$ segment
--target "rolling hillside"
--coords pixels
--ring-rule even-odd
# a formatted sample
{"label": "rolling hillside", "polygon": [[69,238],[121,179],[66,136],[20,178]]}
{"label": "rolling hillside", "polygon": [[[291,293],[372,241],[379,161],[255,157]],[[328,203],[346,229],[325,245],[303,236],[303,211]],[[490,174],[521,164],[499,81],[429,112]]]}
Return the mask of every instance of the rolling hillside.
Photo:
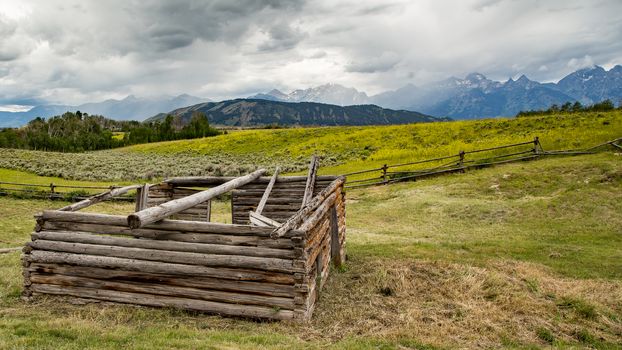
{"label": "rolling hillside", "polygon": [[144,144],[111,150],[78,154],[0,149],[0,167],[28,171],[41,175],[78,179],[117,181],[132,179],[149,179],[170,176],[197,175],[238,175],[260,167],[273,168],[279,164],[285,172],[304,172],[313,153],[323,156],[320,172],[324,174],[339,174],[381,166],[457,154],[461,149],[465,151],[532,140],[538,135],[545,150],[580,148],[593,145],[622,136],[622,110],[604,113],[593,112],[514,118],[382,126],[358,126],[231,131],[227,134],[209,138]]}
{"label": "rolling hillside", "polygon": [[207,115],[211,125],[228,126],[259,126],[275,124],[279,125],[312,126],[378,125],[402,124],[448,120],[447,118],[435,118],[417,112],[385,109],[374,105],[368,105],[340,106],[320,103],[306,102],[294,103],[273,101],[258,99],[238,99],[226,101],[203,103],[174,110],[168,113],[161,113],[145,121],[153,121],[162,120],[169,114],[181,120],[183,125],[188,123],[193,113],[201,112]]}

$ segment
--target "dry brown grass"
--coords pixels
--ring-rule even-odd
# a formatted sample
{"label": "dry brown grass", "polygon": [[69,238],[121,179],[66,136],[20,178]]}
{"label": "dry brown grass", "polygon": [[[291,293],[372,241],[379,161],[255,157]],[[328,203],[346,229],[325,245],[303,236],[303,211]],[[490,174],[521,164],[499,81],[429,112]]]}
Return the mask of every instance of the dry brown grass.
{"label": "dry brown grass", "polygon": [[[600,341],[614,344],[622,342],[622,281],[596,280],[581,280],[559,277],[539,265],[513,261],[497,261],[486,268],[431,261],[388,260],[384,259],[358,260],[350,262],[351,270],[340,274],[334,274],[321,299],[313,320],[305,334],[304,339],[329,339],[335,341],[352,336],[380,337],[386,339],[413,338],[425,344],[463,348],[495,348],[502,344],[532,344],[547,345],[537,334],[539,329],[548,329],[558,341],[575,343],[579,332],[586,331]],[[588,307],[593,307],[593,314],[586,315],[572,306],[560,306],[560,300],[569,299]]]}

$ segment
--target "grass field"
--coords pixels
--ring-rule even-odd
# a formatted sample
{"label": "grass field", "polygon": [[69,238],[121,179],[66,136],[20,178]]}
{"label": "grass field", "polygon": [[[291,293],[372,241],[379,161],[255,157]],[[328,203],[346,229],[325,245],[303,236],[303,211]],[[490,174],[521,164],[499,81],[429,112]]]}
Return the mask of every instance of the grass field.
{"label": "grass field", "polygon": [[251,130],[237,131],[215,137],[138,145],[113,150],[74,154],[0,149],[0,167],[31,172],[39,175],[61,177],[71,179],[106,181],[139,180],[185,175],[239,175],[260,167],[271,169],[278,165],[287,173],[305,171],[311,154],[316,153],[324,157],[320,174],[339,174],[393,164],[457,154],[461,150],[465,151],[531,140],[538,135],[547,150],[587,147],[622,136],[622,110],[604,113],[588,113],[465,121],[388,126],[303,128],[268,130]]}
{"label": "grass field", "polygon": [[[333,271],[311,322],[304,324],[259,322],[224,318],[175,310],[112,305],[69,305],[56,298],[42,298],[30,304],[19,300],[22,280],[18,253],[0,255],[0,348],[19,349],[45,348],[49,349],[116,348],[149,349],[194,348],[219,349],[287,349],[291,348],[378,349],[511,348],[582,348],[619,349],[622,342],[622,187],[622,155],[610,152],[596,155],[548,159],[506,165],[409,183],[347,191],[348,259],[346,271]],[[4,247],[26,242],[33,225],[32,213],[42,209],[62,206],[61,202],[0,198],[0,242]],[[131,204],[106,203],[88,209],[117,214],[131,210]],[[226,221],[229,215],[227,203],[217,204],[217,220]],[[596,131],[596,139],[614,138]],[[597,143],[577,136],[577,143]]]}

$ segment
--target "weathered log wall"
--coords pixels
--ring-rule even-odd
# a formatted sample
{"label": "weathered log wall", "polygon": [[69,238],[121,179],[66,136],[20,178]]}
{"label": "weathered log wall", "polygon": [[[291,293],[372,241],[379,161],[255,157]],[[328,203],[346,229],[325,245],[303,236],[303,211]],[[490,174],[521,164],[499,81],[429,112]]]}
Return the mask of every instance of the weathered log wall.
{"label": "weathered log wall", "polygon": [[[200,192],[200,190],[190,188],[178,187],[166,184],[159,184],[150,187],[146,205],[146,207],[153,207],[169,201],[181,198]],[[170,217],[173,219],[199,221],[210,221],[211,217],[211,201],[207,201],[184,211]]]}
{"label": "weathered log wall", "polygon": [[[290,217],[300,210],[305,191],[306,181],[306,177],[297,177],[295,181],[285,178],[278,178],[274,184],[266,203],[262,211],[262,215],[282,223]],[[235,224],[249,224],[249,212],[256,209],[269,182],[263,182],[250,183],[232,191],[232,222]],[[317,179],[314,189],[314,195],[322,190],[336,178],[331,176],[324,176]]]}
{"label": "weathered log wall", "polygon": [[340,268],[345,261],[346,256],[345,247],[346,230],[345,221],[345,194],[342,187],[338,187],[336,191],[325,199],[306,219],[300,226],[300,230],[305,231],[303,244],[304,248],[305,271],[302,275],[298,275],[299,280],[297,283],[305,287],[297,290],[296,300],[301,300],[304,308],[296,311],[296,317],[303,319],[310,319],[320,292],[328,277],[331,264]]}
{"label": "weathered log wall", "polygon": [[[288,319],[305,320],[311,317],[319,291],[326,281],[331,261],[340,265],[345,256],[345,206],[343,188],[339,185],[299,227],[288,231],[282,237],[272,238],[273,228],[182,220],[165,219],[137,229],[129,229],[126,216],[60,211],[45,211],[37,216],[37,223],[30,242],[24,247],[24,295],[52,294],[107,301],[153,306],[175,307],[232,316],[283,320]],[[149,199],[151,206],[158,200],[167,200],[196,190],[165,184],[150,186]],[[250,186],[239,191],[258,192],[257,196],[237,196],[233,203],[239,205],[237,210],[252,210],[259,200],[267,183],[261,178],[256,187]],[[304,181],[282,181],[280,185],[281,192],[302,192],[297,196],[287,193],[288,197],[276,196],[276,203],[285,198],[298,198],[298,210],[305,185]],[[330,179],[321,179],[317,185],[317,192],[326,186]],[[170,190],[171,197],[158,197]],[[269,199],[263,213],[269,208]],[[296,187],[302,183],[300,191]]]}

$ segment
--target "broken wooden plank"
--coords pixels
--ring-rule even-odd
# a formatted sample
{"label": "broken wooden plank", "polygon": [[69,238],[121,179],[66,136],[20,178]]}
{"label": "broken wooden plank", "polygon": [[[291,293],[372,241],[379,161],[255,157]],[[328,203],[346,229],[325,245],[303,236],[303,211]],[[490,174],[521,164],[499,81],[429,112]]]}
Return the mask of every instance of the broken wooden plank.
{"label": "broken wooden plank", "polygon": [[76,203],[60,208],[59,211],[68,211],[73,212],[108,199],[124,194],[132,190],[142,187],[142,185],[132,185],[124,187],[112,189],[108,191],[98,194]]}
{"label": "broken wooden plank", "polygon": [[277,178],[280,171],[280,167],[277,167],[260,201],[255,211],[257,214],[261,214],[270,194],[271,191]]}
{"label": "broken wooden plank", "polygon": [[207,201],[219,195],[223,194],[243,185],[253,181],[265,173],[265,169],[260,169],[252,173],[232,180],[216,187],[185,197],[177,199],[131,214],[127,217],[127,221],[130,228],[139,228],[158,221]]}
{"label": "broken wooden plank", "polygon": [[250,211],[249,214],[249,219],[252,225],[256,226],[267,227],[277,227],[281,225],[282,224],[278,222],[262,215],[252,211]]}
{"label": "broken wooden plank", "polygon": [[313,195],[314,188],[316,179],[316,175],[319,164],[318,157],[315,155],[313,155],[310,162],[308,175],[306,181],[305,191],[303,197],[301,208],[304,208],[306,204],[310,201]]}

